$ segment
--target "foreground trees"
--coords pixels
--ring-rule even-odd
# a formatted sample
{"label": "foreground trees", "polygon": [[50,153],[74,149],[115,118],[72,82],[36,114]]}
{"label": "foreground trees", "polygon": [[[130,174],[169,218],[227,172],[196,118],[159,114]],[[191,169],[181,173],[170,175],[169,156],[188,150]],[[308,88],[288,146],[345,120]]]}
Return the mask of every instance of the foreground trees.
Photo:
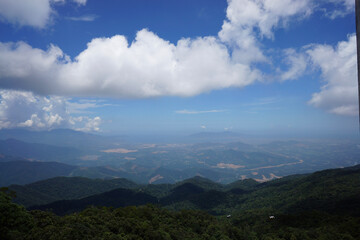
{"label": "foreground trees", "polygon": [[176,239],[180,240],[189,239],[197,239],[210,240],[219,239],[223,240],[232,239],[260,240],[283,239],[289,240],[304,239],[360,239],[360,217],[335,215],[314,211],[305,212],[295,215],[279,215],[270,220],[267,210],[256,210],[239,213],[229,218],[223,217],[215,217],[203,211],[193,210],[171,211],[151,205],[120,208],[90,207],[81,212],[61,217],[45,211],[28,211],[24,208],[11,202],[10,192],[2,191],[0,195],[0,239],[79,239],[120,239],[124,240],[137,239],[157,239],[161,240]]}

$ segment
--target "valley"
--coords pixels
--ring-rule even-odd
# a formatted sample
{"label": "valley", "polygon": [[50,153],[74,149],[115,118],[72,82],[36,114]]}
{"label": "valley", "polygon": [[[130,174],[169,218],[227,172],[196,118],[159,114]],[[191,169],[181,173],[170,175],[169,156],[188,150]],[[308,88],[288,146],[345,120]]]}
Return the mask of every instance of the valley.
{"label": "valley", "polygon": [[255,144],[231,135],[231,139],[208,138],[204,141],[153,142],[131,141],[125,137],[109,137],[69,130],[59,130],[43,132],[0,130],[0,208],[4,214],[0,216],[3,226],[0,230],[1,239],[46,239],[41,236],[68,238],[76,238],[121,239],[149,239],[150,235],[156,239],[208,239],[215,234],[217,239],[358,239],[360,218],[359,205],[360,149],[358,140],[273,140]]}
{"label": "valley", "polygon": [[[118,178],[126,178],[138,183],[147,184],[175,183],[196,176],[207,178],[213,181],[225,184],[241,179],[252,178],[260,182],[271,180],[294,174],[310,173],[317,170],[352,166],[359,163],[360,155],[359,141],[351,140],[303,140],[269,141],[268,143],[254,144],[245,143],[246,139],[231,138],[231,141],[219,142],[215,139],[209,138],[207,142],[173,143],[155,143],[131,142],[125,138],[108,137],[68,130],[64,131],[58,130],[53,132],[8,131],[0,131],[0,165],[0,172],[8,172],[12,177],[5,181],[0,179],[0,187],[12,184],[25,184],[51,177],[62,176],[76,176],[105,179]],[[59,173],[48,171],[39,166],[46,165],[47,161],[58,165]],[[74,144],[71,148],[68,143],[74,139],[82,143],[87,141],[88,145]],[[29,174],[23,175],[21,169],[26,167]],[[47,140],[47,144],[39,140],[42,135]],[[43,176],[40,171],[50,172]],[[10,164],[14,161],[18,161],[18,164]],[[35,142],[27,142],[23,140],[31,140]],[[69,169],[65,171],[59,170],[63,168]]]}

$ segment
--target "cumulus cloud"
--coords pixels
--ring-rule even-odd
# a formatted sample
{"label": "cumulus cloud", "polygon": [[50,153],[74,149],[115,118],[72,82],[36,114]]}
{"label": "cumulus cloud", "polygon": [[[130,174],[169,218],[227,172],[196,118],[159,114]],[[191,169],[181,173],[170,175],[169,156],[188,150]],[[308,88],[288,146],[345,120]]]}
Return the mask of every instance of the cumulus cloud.
{"label": "cumulus cloud", "polygon": [[96,132],[100,131],[99,125],[100,127],[101,123],[101,118],[97,116],[98,117],[92,118],[86,117],[82,118],[82,120],[86,120],[85,125],[85,126],[81,128],[77,128],[75,129],[79,131],[92,132]]}
{"label": "cumulus cloud", "polygon": [[84,131],[100,131],[101,118],[97,117],[91,118],[87,116],[73,117],[68,110],[69,99],[62,97],[54,96],[46,97],[35,95],[31,92],[4,90],[0,90],[0,129],[5,128],[12,128],[21,127],[39,130],[44,130],[67,127],[68,128],[80,129]]}
{"label": "cumulus cloud", "polygon": [[52,93],[55,89],[60,87],[58,81],[55,79],[59,74],[61,62],[68,62],[68,57],[64,55],[61,49],[52,45],[45,51],[34,48],[23,42],[19,42],[17,43],[0,43],[0,88],[29,90],[46,95],[48,93]]}
{"label": "cumulus cloud", "polygon": [[[19,26],[29,26],[37,28],[43,28],[47,26],[51,20],[55,12],[53,7],[54,3],[65,3],[65,0],[0,0],[0,21],[7,22]],[[79,5],[85,5],[87,0],[71,0]]]}
{"label": "cumulus cloud", "polygon": [[125,37],[119,35],[109,38],[100,38],[94,39],[88,44],[87,48],[72,61],[57,47],[51,45],[47,51],[34,48],[22,42],[16,43],[0,43],[0,88],[6,88],[21,89],[47,95],[52,94],[58,95],[81,96],[144,98],[170,95],[175,96],[191,96],[212,90],[230,87],[242,87],[250,84],[260,78],[260,74],[249,66],[232,61],[227,48],[214,37],[208,37],[193,39],[180,39],[176,46],[145,29],[138,32],[135,40],[130,45]]}
{"label": "cumulus cloud", "polygon": [[263,37],[274,38],[273,32],[274,28],[286,26],[291,17],[297,16],[303,18],[311,14],[312,8],[311,0],[265,0],[261,1],[249,0],[228,0],[227,17],[223,24],[222,29],[218,34],[220,39],[234,48],[233,55],[238,62],[249,64],[253,62],[266,61],[266,58],[261,49],[258,39]]}
{"label": "cumulus cloud", "polygon": [[[232,87],[243,87],[263,78],[262,73],[254,67],[253,63],[267,61],[258,41],[261,37],[273,38],[273,30],[278,27],[286,26],[292,16],[303,18],[311,13],[311,0],[266,0],[262,1],[248,0],[228,0],[227,17],[217,37],[201,37],[194,39],[181,39],[175,44],[170,43],[145,28],[138,32],[134,41],[129,43],[124,36],[118,35],[108,38],[97,38],[88,43],[87,48],[72,60],[58,47],[51,45],[46,51],[32,47],[23,42],[13,43],[0,43],[0,88],[25,90],[45,95],[87,96],[125,98],[141,98],[165,96],[192,96],[214,90]],[[300,75],[304,68],[303,59],[289,51],[288,58],[291,65],[288,71],[282,74],[281,80],[293,79]]]}
{"label": "cumulus cloud", "polygon": [[313,45],[307,52],[311,58],[314,66],[320,68],[324,82],[323,86],[321,88],[320,92],[314,93],[309,103],[310,104],[316,107],[322,108],[332,113],[343,115],[357,115],[358,111],[357,68],[356,34],[350,35],[349,36],[347,41],[339,42],[337,46],[333,47],[328,45]]}
{"label": "cumulus cloud", "polygon": [[50,21],[50,17],[53,11],[50,4],[50,0],[31,0],[33,1],[25,0],[0,0],[0,20],[8,22],[15,25],[24,26],[30,26],[34,27],[41,28],[45,27],[48,22]]}
{"label": "cumulus cloud", "polygon": [[[22,42],[16,43],[0,43],[0,88],[19,89],[46,95],[88,96],[124,98],[140,98],[166,96],[192,96],[214,90],[232,87],[243,87],[262,79],[262,74],[252,64],[266,59],[256,39],[260,36],[273,37],[273,28],[280,26],[284,26],[291,16],[303,16],[309,13],[308,0],[267,0],[263,1],[245,0],[229,0],[229,5],[227,11],[227,18],[218,37],[201,37],[194,39],[181,39],[175,44],[170,43],[145,28],[138,32],[134,41],[129,43],[123,35],[117,35],[110,38],[97,38],[88,43],[87,48],[72,60],[58,47],[51,45],[46,51],[34,48]],[[283,80],[294,78],[301,70],[295,63],[288,73],[283,76]],[[296,58],[290,58],[294,63]]]}
{"label": "cumulus cloud", "polygon": [[[59,47],[51,45],[45,50],[34,48],[24,42],[10,43],[0,43],[0,88],[27,91],[46,96],[51,95],[87,97],[142,98],[168,96],[192,96],[214,90],[232,87],[244,87],[264,78],[262,73],[255,67],[258,62],[270,62],[263,50],[260,41],[264,38],[274,39],[274,29],[287,26],[291,21],[304,19],[316,9],[313,0],[228,0],[226,18],[218,35],[191,39],[187,38],[181,39],[175,44],[166,41],[147,29],[139,30],[134,41],[130,42],[121,34],[108,38],[96,38],[89,42],[86,49],[72,60]],[[67,2],[63,0],[34,0],[31,7],[26,9],[26,13],[22,14],[28,1],[22,0],[1,0],[0,13],[1,19],[17,24],[44,27],[48,22],[53,11],[52,6],[55,2]],[[330,104],[325,99],[326,92],[338,85],[331,74],[326,73],[324,64],[320,63],[321,48],[330,49],[332,47],[316,45],[306,52],[311,56],[312,62],[322,70],[326,83],[320,93],[315,94],[310,102],[314,106],[323,107]],[[307,56],[292,49],[286,49],[284,59],[288,65],[288,70],[278,72],[280,81],[296,79],[304,72],[307,66]],[[25,126],[42,124],[44,119],[36,114],[27,117],[21,124]],[[348,9],[353,8],[353,4],[347,0],[329,0],[335,4],[339,4]],[[349,112],[348,104],[331,109],[331,112]],[[53,125],[66,120],[60,115],[52,118]],[[80,5],[86,4],[86,0],[71,0]],[[333,55],[339,54],[340,49],[333,50]],[[71,20],[92,20],[79,17]],[[37,9],[33,11],[28,11],[32,7]]]}

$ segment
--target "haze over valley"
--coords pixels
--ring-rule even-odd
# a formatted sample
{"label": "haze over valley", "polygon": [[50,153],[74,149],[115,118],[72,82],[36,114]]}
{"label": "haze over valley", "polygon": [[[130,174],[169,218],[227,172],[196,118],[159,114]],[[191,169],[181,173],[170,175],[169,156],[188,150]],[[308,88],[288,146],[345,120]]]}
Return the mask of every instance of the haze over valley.
{"label": "haze over valley", "polygon": [[[309,173],[319,170],[351,166],[359,164],[360,154],[359,142],[355,140],[292,140],[272,141],[268,139],[266,143],[252,144],[247,144],[243,136],[232,132],[206,133],[191,135],[187,136],[187,144],[182,138],[179,143],[136,142],[129,141],[127,136],[110,137],[70,130],[62,129],[38,132],[22,130],[0,130],[0,162],[2,174],[1,181],[2,186],[13,184],[24,184],[50,177],[61,176],[78,176],[107,179],[116,178],[127,178],[135,182],[155,184],[166,183],[175,183],[196,176],[200,176],[221,183],[229,183],[239,180],[251,178],[259,182],[263,182],[293,174]],[[59,163],[51,175],[47,175],[49,166]]]}

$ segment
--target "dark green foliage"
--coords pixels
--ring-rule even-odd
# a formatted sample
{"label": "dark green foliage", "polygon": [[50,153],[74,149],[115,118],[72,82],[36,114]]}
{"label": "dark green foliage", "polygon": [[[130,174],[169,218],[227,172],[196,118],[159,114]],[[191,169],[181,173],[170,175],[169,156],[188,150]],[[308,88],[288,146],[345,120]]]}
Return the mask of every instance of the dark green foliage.
{"label": "dark green foliage", "polygon": [[149,203],[154,203],[154,204],[158,202],[156,198],[152,196],[142,192],[137,192],[127,189],[123,189],[119,188],[102,194],[95,195],[88,197],[76,200],[66,200],[58,201],[48,204],[40,206],[35,206],[29,209],[50,210],[55,213],[59,215],[63,215],[69,213],[80,211],[84,209],[89,206],[103,206],[120,207],[134,205],[143,205]]}
{"label": "dark green foliage", "polygon": [[241,189],[246,191],[250,191],[254,189],[259,183],[257,182],[253,179],[246,179],[242,180],[239,180],[232,183],[225,185],[226,189]]}
{"label": "dark green foliage", "polygon": [[179,186],[186,183],[189,183],[202,188],[206,190],[222,190],[224,187],[224,185],[217,183],[214,182],[206,178],[205,178],[197,176],[196,177],[190,178],[175,184],[175,186]]}
{"label": "dark green foliage", "polygon": [[[81,212],[61,217],[55,215],[51,213],[38,210],[27,212],[22,208],[10,202],[9,198],[1,199],[1,207],[6,207],[6,217],[11,220],[1,225],[1,239],[36,239],[40,240],[65,239],[146,239],[150,240],[154,239],[165,240],[171,239],[180,240],[192,239],[205,240],[228,240],[232,239],[247,240],[283,239],[288,240],[298,239],[303,240],[321,239],[332,240],[344,239],[353,240],[360,238],[360,218],[334,215],[314,211],[293,215],[276,215],[276,219],[270,219],[267,210],[248,211],[243,214],[229,218],[212,216],[205,212],[197,210],[185,210],[174,212],[149,205],[137,207],[113,208],[103,208],[90,207]],[[2,193],[1,197],[6,196]]]}
{"label": "dark green foliage", "polygon": [[[327,170],[308,175],[296,175],[258,185],[257,190],[242,196],[241,204],[236,208],[239,210],[244,210],[258,208],[268,208],[287,213],[297,213],[312,210],[316,210],[333,213],[342,213],[355,214],[359,215],[360,205],[358,201],[360,193],[360,170],[356,168],[350,167],[350,168]],[[349,203],[351,207],[350,206],[343,203]]]}
{"label": "dark green foliage", "polygon": [[11,197],[12,193],[7,191],[6,189],[2,188],[0,192],[0,239],[23,239],[24,236],[23,233],[28,232],[32,227],[33,222],[30,214],[26,211],[24,207],[18,205],[11,202]]}
{"label": "dark green foliage", "polygon": [[[360,239],[360,171],[358,167],[322,171],[308,175],[297,175],[261,184],[245,183],[238,182],[231,187],[225,186],[219,190],[209,188],[205,189],[193,183],[193,180],[176,185],[171,190],[169,185],[152,186],[152,191],[157,192],[160,201],[149,194],[146,186],[133,189],[119,189],[77,200],[56,202],[52,205],[43,206],[41,209],[53,207],[54,213],[63,214],[74,211],[79,211],[62,217],[46,212],[38,210],[29,211],[11,202],[12,193],[5,189],[0,194],[1,225],[0,239],[187,239],[224,239],[265,240],[269,239],[300,240],[324,239],[329,240],[345,239],[350,240]],[[167,209],[143,204],[147,203],[163,204]],[[216,217],[197,209],[203,209],[215,214],[223,214]],[[128,205],[144,205],[136,207],[132,206],[122,208],[115,208]],[[205,182],[209,187],[207,180],[197,179],[198,182]],[[84,208],[90,205],[99,207]],[[168,209],[184,209],[177,211]],[[233,215],[227,218],[227,214]]]}
{"label": "dark green foliage", "polygon": [[186,205],[180,204],[178,203],[185,202],[191,202],[189,203],[197,208],[195,209],[202,209],[209,210],[226,201],[227,195],[225,192],[214,190],[209,190],[207,191],[200,187],[188,182],[178,186],[172,190],[171,194],[161,199],[160,203],[165,206],[169,206],[172,208],[177,209],[186,208]]}
{"label": "dark green foliage", "polygon": [[173,185],[171,184],[147,184],[149,185],[142,186],[137,189],[140,191],[142,191],[155,197],[160,198],[167,196],[173,188]]}
{"label": "dark green foliage", "polygon": [[236,232],[235,227],[229,225],[204,212],[185,210],[178,212],[173,212],[155,207],[151,205],[141,207],[111,208],[89,208],[81,212],[61,217],[45,212],[37,210],[29,212],[24,212],[29,218],[29,226],[23,228],[19,227],[15,236],[9,229],[2,228],[5,238],[1,239],[45,239],[47,240],[56,239],[145,239],[151,240],[155,239],[163,240],[172,239],[180,240],[189,239],[231,239],[228,232]]}

